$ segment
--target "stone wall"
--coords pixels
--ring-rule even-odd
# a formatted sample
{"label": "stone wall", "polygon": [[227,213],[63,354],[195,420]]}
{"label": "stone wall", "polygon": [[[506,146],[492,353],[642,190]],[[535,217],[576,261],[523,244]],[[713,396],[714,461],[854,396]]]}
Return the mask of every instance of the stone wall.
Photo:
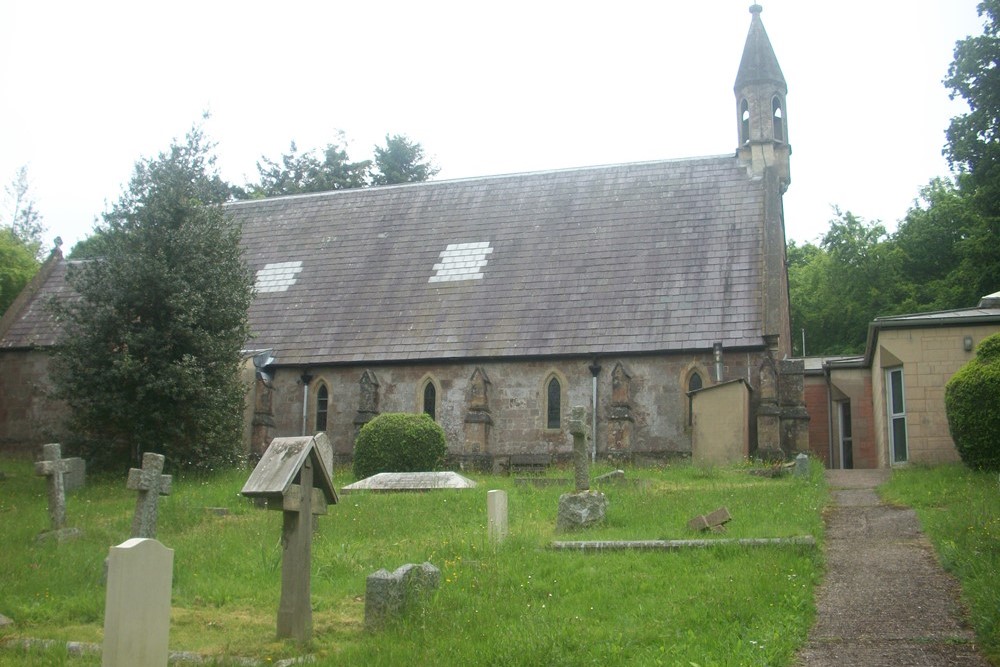
{"label": "stone wall", "polygon": [[[593,358],[480,363],[453,362],[429,365],[342,367],[310,367],[306,431],[316,428],[316,399],[319,386],[326,385],[330,399],[327,408],[327,432],[339,461],[351,459],[362,397],[361,379],[366,371],[377,381],[377,412],[422,412],[425,386],[433,383],[437,397],[435,418],[445,431],[450,455],[459,459],[499,459],[521,454],[546,454],[554,460],[567,460],[572,454],[572,439],[567,429],[570,408],[574,405],[587,406],[589,427],[592,401]],[[597,449],[599,458],[641,462],[691,455],[691,431],[687,424],[687,383],[691,370],[697,370],[709,386],[714,383],[713,355],[708,351],[701,355],[625,356],[597,359],[598,371]],[[274,425],[270,437],[297,435],[302,432],[303,368],[276,368],[271,397]],[[745,378],[760,364],[762,353],[728,352],[723,354],[724,379]],[[546,386],[552,377],[561,384],[562,428],[551,429],[546,426]]]}
{"label": "stone wall", "polygon": [[[974,357],[974,348],[984,338],[1000,330],[1000,326],[995,324],[987,326],[908,329],[880,328],[872,366],[872,396],[874,400],[874,420],[880,465],[889,465],[889,448],[885,389],[885,370],[902,366],[903,371],[908,453],[910,462],[929,464],[956,462],[960,460],[949,432],[944,404],[944,385],[959,368]],[[972,350],[965,350],[965,337],[971,338]]]}
{"label": "stone wall", "polygon": [[0,450],[26,454],[33,453],[39,444],[60,441],[62,433],[62,423],[68,413],[64,404],[48,398],[44,393],[48,385],[48,355],[44,352],[32,350],[8,350],[0,353]]}

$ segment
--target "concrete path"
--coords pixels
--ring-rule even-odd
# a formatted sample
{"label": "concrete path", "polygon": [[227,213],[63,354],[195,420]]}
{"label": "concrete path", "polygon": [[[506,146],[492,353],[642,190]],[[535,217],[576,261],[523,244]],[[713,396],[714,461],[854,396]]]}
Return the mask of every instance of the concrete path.
{"label": "concrete path", "polygon": [[957,582],[942,570],[913,510],[891,507],[882,503],[874,489],[889,478],[889,470],[827,471],[834,502],[826,517],[826,574],[817,596],[818,616],[805,647],[798,654],[797,664],[806,667],[861,665],[867,667],[894,666],[935,666],[988,667],[989,663],[976,650],[973,632],[964,621]]}

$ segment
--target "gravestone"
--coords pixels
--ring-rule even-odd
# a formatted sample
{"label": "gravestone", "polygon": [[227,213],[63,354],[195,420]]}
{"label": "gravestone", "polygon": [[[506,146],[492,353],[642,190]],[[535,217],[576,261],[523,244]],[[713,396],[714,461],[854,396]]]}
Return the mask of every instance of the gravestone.
{"label": "gravestone", "polygon": [[558,532],[588,527],[602,523],[606,517],[607,499],[603,493],[590,491],[589,476],[590,457],[586,441],[585,408],[581,406],[573,406],[569,423],[569,429],[574,441],[574,463],[576,492],[560,495],[556,526]]}
{"label": "gravestone", "polygon": [[173,551],[154,539],[132,538],[110,549],[108,582],[106,597],[102,667],[165,667],[168,662],[168,647],[173,559]]}
{"label": "gravestone", "polygon": [[399,617],[424,604],[440,584],[440,570],[429,562],[419,565],[407,564],[390,573],[382,568],[366,578],[365,613],[365,628],[371,630],[376,629],[388,621]]}
{"label": "gravestone", "polygon": [[440,489],[460,489],[476,487],[476,482],[455,472],[448,471],[444,472],[389,472],[379,473],[363,479],[342,488],[342,492],[348,493],[356,491],[416,491]]}
{"label": "gravestone", "polygon": [[162,474],[165,459],[164,455],[148,452],[143,454],[142,469],[133,468],[129,470],[127,481],[127,489],[138,491],[136,507],[131,528],[131,538],[155,538],[157,530],[158,500],[160,495],[170,495],[173,476]]}
{"label": "gravestone", "polygon": [[64,476],[64,489],[66,494],[71,493],[81,488],[85,485],[86,475],[86,465],[84,459],[77,457],[66,458],[67,466],[67,470]]}
{"label": "gravestone", "polygon": [[61,444],[56,443],[42,445],[42,460],[35,462],[35,471],[36,475],[48,477],[47,484],[48,507],[51,526],[51,530],[40,534],[39,539],[55,538],[60,541],[81,535],[79,529],[71,528],[66,528],[65,475],[69,468],[67,460],[61,458]]}
{"label": "gravestone", "polygon": [[718,533],[725,532],[725,524],[731,520],[731,515],[726,507],[722,507],[706,515],[700,515],[693,518],[688,522],[687,527],[692,530],[704,531],[708,530]]}
{"label": "gravestone", "polygon": [[508,500],[506,491],[500,490],[490,490],[487,494],[488,532],[490,542],[494,544],[498,544],[504,541],[508,533]]}
{"label": "gravestone", "polygon": [[808,477],[809,473],[809,456],[805,453],[801,453],[796,456],[795,461],[794,475],[797,477]]}
{"label": "gravestone", "polygon": [[242,490],[243,496],[266,501],[268,508],[283,511],[282,543],[282,584],[277,620],[277,638],[291,638],[303,642],[308,641],[312,635],[311,588],[311,544],[314,515],[326,514],[328,504],[336,504],[337,497],[324,455],[329,446],[327,436],[322,432],[312,436],[274,438],[264,453]]}

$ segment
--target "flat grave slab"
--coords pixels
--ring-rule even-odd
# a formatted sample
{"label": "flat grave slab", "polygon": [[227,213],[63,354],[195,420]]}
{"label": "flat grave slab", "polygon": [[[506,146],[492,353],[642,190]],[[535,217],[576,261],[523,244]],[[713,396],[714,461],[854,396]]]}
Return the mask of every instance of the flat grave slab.
{"label": "flat grave slab", "polygon": [[374,475],[349,485],[342,487],[341,491],[347,493],[358,491],[375,491],[390,492],[415,491],[441,489],[460,489],[476,487],[476,482],[454,472],[387,472]]}

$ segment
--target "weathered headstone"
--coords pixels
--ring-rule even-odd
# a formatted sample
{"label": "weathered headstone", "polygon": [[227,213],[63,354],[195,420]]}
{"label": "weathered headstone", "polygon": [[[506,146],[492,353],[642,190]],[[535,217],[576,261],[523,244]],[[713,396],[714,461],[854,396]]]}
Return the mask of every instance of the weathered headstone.
{"label": "weathered headstone", "polygon": [[66,495],[79,489],[84,487],[86,478],[86,465],[84,459],[77,457],[71,457],[64,460],[67,462],[67,470],[64,476],[64,488]]}
{"label": "weathered headstone", "polygon": [[136,507],[131,530],[131,538],[155,538],[157,530],[158,500],[160,495],[170,495],[173,476],[162,474],[165,459],[163,455],[147,452],[143,456],[141,469],[131,468],[127,480],[127,489],[138,491]]}
{"label": "weathered headstone", "polygon": [[110,550],[108,583],[106,597],[102,667],[131,667],[139,665],[153,667],[165,667],[168,662],[168,647],[173,557],[173,551],[154,539],[132,538]]}
{"label": "weathered headstone", "polygon": [[384,568],[368,576],[366,580],[365,613],[365,627],[370,630],[376,629],[388,621],[398,617],[424,604],[440,584],[440,570],[428,561],[420,565],[407,564],[390,573]]}
{"label": "weathered headstone", "polygon": [[312,436],[274,438],[263,455],[242,490],[242,494],[250,498],[266,500],[270,508],[283,510],[282,545],[282,585],[277,620],[277,636],[305,642],[312,637],[311,587],[311,544],[314,515],[325,514],[328,504],[336,504],[337,496],[324,457],[327,436],[322,432]]}
{"label": "weathered headstone", "polygon": [[809,473],[809,456],[805,453],[801,453],[796,456],[794,474],[797,477],[808,477]]}
{"label": "weathered headstone", "polygon": [[494,544],[498,544],[504,541],[508,533],[508,500],[506,491],[500,490],[489,490],[487,495],[488,533],[490,542]]}
{"label": "weathered headstone", "polygon": [[80,535],[80,530],[66,527],[65,475],[69,467],[66,459],[61,459],[61,445],[57,443],[43,445],[42,460],[35,462],[35,474],[41,476],[46,476],[48,480],[47,484],[48,506],[51,526],[51,530],[40,534],[39,539],[53,537],[59,541]]}
{"label": "weathered headstone", "polygon": [[1,614],[0,615],[0,628],[11,626],[14,624],[13,620]]}
{"label": "weathered headstone", "polygon": [[573,406],[569,427],[574,441],[574,459],[576,492],[563,494],[559,499],[556,530],[560,532],[593,526],[602,523],[606,517],[607,499],[603,493],[590,491],[589,476],[590,459],[586,441],[585,409],[581,406]]}

